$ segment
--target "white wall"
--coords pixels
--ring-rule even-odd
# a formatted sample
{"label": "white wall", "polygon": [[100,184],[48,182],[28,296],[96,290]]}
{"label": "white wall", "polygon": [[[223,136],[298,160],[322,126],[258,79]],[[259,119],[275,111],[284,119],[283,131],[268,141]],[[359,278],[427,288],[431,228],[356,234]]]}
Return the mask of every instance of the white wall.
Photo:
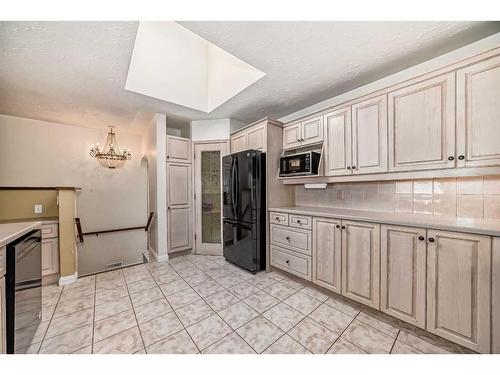
{"label": "white wall", "polygon": [[[72,186],[82,188],[77,194],[77,214],[81,219],[84,231],[91,231],[145,225],[147,218],[147,172],[145,167],[141,167],[142,143],[142,135],[125,133],[117,129],[119,145],[129,147],[133,157],[122,168],[114,170],[103,168],[89,154],[90,145],[98,142],[104,145],[108,129],[96,129],[66,125],[4,115],[0,115],[0,186]],[[80,247],[79,252],[99,254],[101,261],[113,261],[108,246],[114,247],[119,246],[122,258],[141,259],[141,253],[146,245],[145,231],[123,232],[123,241],[116,241],[119,235],[103,235],[96,238],[88,236],[84,248]]]}
{"label": "white wall", "polygon": [[214,120],[205,120],[191,121],[191,131],[192,141],[224,140],[229,139],[230,133],[230,119],[216,119]]}

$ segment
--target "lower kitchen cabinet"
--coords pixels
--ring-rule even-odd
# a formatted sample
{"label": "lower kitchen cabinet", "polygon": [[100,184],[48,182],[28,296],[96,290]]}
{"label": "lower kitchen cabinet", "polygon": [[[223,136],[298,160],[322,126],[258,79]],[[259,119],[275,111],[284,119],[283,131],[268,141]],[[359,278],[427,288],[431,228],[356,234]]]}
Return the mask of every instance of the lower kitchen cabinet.
{"label": "lower kitchen cabinet", "polygon": [[399,319],[424,329],[426,324],[426,295],[425,291],[426,283],[426,229],[399,226],[381,225],[381,258],[380,281],[380,310]]}
{"label": "lower kitchen cabinet", "polygon": [[58,244],[59,240],[56,236],[55,238],[42,238],[42,276],[44,276],[59,273],[59,248]]}
{"label": "lower kitchen cabinet", "polygon": [[341,220],[322,218],[317,217],[313,219],[313,253],[312,257],[313,261],[313,282],[318,285],[337,293],[341,293],[341,253],[342,249],[341,244]]}
{"label": "lower kitchen cabinet", "polygon": [[1,277],[0,280],[0,354],[6,354],[6,302],[5,297],[6,299],[5,292],[5,277]]}
{"label": "lower kitchen cabinet", "polygon": [[500,237],[496,237],[493,239],[492,254],[492,311],[492,353],[500,354]]}
{"label": "lower kitchen cabinet", "polygon": [[427,330],[437,335],[481,353],[490,353],[491,301],[491,237],[452,232],[428,230],[427,287]]}
{"label": "lower kitchen cabinet", "polygon": [[379,309],[380,243],[380,225],[365,222],[347,221],[343,220],[341,228],[342,230],[342,295],[361,303],[376,309]]}

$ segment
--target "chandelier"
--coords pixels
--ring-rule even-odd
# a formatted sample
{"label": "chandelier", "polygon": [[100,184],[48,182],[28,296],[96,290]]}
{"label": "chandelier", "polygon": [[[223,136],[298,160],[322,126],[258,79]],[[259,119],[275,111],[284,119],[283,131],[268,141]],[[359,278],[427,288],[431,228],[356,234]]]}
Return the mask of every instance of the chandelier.
{"label": "chandelier", "polygon": [[106,143],[102,151],[98,143],[92,146],[90,150],[90,155],[98,160],[101,166],[113,169],[121,167],[126,161],[131,159],[131,154],[129,149],[125,148],[121,149],[118,144],[116,140],[116,135],[113,131],[113,126],[110,126],[110,130],[107,136]]}

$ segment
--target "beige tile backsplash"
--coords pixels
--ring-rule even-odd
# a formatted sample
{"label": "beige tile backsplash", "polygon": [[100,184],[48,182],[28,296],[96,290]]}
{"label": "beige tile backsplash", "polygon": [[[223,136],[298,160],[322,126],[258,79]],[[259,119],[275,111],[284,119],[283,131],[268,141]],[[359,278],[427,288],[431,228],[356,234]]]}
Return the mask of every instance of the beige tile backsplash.
{"label": "beige tile backsplash", "polygon": [[490,176],[486,177],[467,177],[401,181],[393,181],[358,183],[347,183],[329,184],[325,190],[306,189],[302,186],[296,187],[295,193],[296,205],[343,208],[421,214],[428,214],[474,218],[481,218],[500,219],[500,176]]}

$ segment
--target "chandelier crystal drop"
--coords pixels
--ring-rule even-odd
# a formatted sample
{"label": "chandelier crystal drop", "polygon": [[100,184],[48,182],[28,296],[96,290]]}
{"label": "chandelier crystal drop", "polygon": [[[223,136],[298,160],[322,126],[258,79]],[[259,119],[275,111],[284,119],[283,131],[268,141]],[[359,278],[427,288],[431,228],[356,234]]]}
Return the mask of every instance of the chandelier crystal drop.
{"label": "chandelier crystal drop", "polygon": [[99,144],[93,145],[90,150],[90,156],[96,158],[102,166],[112,169],[118,168],[122,166],[126,162],[124,161],[130,160],[132,156],[129,149],[125,148],[121,149],[118,144],[116,140],[116,135],[113,131],[113,126],[110,126],[110,130],[107,136],[106,144],[101,151]]}

